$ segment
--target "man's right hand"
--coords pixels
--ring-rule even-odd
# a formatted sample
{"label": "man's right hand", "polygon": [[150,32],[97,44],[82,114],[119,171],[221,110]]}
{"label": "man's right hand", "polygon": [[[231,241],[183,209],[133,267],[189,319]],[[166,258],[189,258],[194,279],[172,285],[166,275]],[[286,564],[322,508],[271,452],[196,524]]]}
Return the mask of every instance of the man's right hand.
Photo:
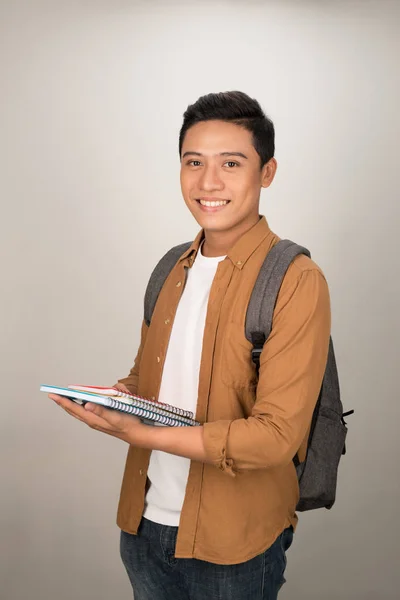
{"label": "man's right hand", "polygon": [[114,384],[113,387],[124,393],[131,394],[133,393],[127,388],[127,386],[122,383],[116,383],[118,384]]}

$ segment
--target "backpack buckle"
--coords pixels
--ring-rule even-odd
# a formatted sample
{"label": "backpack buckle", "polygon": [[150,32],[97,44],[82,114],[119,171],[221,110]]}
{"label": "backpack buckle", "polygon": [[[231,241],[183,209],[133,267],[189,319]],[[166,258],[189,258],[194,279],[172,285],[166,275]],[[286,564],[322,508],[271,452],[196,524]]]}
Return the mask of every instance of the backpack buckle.
{"label": "backpack buckle", "polygon": [[255,364],[257,369],[259,369],[260,363],[260,356],[263,349],[264,348],[253,348],[251,352],[252,360]]}
{"label": "backpack buckle", "polygon": [[251,332],[251,339],[253,346],[251,353],[252,360],[256,367],[257,374],[258,374],[260,365],[260,356],[262,352],[266,339],[264,333],[258,332]]}

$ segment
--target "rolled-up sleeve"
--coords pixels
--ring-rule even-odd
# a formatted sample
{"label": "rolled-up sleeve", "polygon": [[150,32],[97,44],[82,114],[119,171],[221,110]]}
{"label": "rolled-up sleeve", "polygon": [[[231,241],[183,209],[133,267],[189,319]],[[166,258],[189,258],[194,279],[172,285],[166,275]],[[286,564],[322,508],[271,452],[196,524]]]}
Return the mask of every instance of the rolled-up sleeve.
{"label": "rolled-up sleeve", "polygon": [[139,376],[139,372],[141,360],[143,349],[146,339],[148,327],[145,321],[143,319],[141,330],[141,338],[139,347],[133,366],[130,371],[128,376],[124,378],[118,380],[118,383],[124,384],[129,390],[132,394],[137,394]]}
{"label": "rolled-up sleeve", "polygon": [[[203,438],[208,462],[231,475],[236,471],[283,466],[292,460],[306,436],[309,429],[313,413],[319,394],[326,365],[331,325],[329,292],[325,278],[318,268],[298,272],[298,277],[292,277],[289,285],[283,284],[274,313],[273,328],[261,354],[259,378],[255,403],[250,417],[233,420],[221,420],[205,423],[203,427]],[[293,264],[290,269],[298,269]]]}

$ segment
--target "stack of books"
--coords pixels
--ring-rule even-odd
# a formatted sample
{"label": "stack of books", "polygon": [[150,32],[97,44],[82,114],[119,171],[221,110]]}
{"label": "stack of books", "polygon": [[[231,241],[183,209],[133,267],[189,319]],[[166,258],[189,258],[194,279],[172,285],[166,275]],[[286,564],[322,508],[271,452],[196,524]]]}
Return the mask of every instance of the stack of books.
{"label": "stack of books", "polygon": [[194,416],[192,412],[181,409],[177,407],[146,398],[135,394],[130,394],[124,393],[114,388],[76,385],[71,385],[66,388],[48,385],[41,385],[40,391],[60,395],[65,397],[83,406],[86,402],[90,402],[102,405],[108,408],[131,414],[138,417],[146,424],[177,427],[186,426],[197,426],[201,424],[194,420]]}

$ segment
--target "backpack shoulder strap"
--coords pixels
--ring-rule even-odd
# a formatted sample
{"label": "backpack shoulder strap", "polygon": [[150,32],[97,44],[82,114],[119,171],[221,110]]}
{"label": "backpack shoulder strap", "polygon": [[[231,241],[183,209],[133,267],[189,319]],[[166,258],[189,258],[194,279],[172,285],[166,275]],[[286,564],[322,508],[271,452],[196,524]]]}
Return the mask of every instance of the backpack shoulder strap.
{"label": "backpack shoulder strap", "polygon": [[160,292],[170,272],[184,252],[186,252],[191,246],[192,242],[187,242],[172,248],[163,256],[154,269],[150,277],[145,294],[144,301],[144,318],[147,325],[149,326],[154,309]]}
{"label": "backpack shoulder strap", "polygon": [[252,358],[255,363],[258,371],[259,365],[259,360],[262,349],[271,331],[272,327],[273,314],[280,289],[287,270],[289,266],[297,255],[304,254],[309,257],[311,256],[309,251],[305,248],[296,244],[289,240],[281,240],[269,251],[262,265],[253,290],[247,310],[245,333],[246,337],[253,345]]}

